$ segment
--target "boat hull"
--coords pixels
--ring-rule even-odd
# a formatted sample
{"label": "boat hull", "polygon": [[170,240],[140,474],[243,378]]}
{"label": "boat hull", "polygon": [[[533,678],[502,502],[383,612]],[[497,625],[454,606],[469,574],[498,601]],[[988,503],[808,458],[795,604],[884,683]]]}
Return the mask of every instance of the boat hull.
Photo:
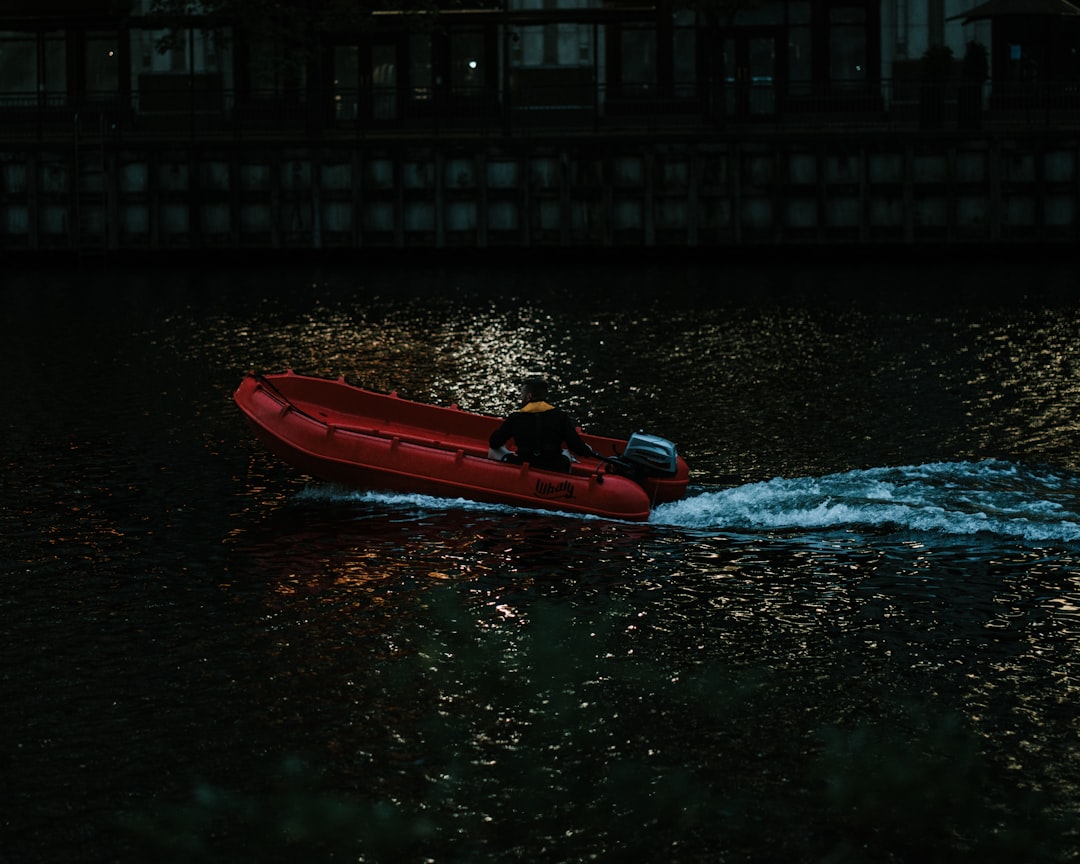
{"label": "boat hull", "polygon": [[[487,458],[487,438],[501,422],[499,418],[416,402],[347,385],[344,381],[301,376],[291,372],[275,375],[247,374],[233,396],[259,441],[279,458],[306,474],[352,488],[406,492],[600,516],[633,521],[646,521],[654,504],[684,497],[689,473],[681,457],[675,478],[656,478],[646,489],[628,478],[604,472],[602,462],[588,459],[575,464],[570,475],[500,462]],[[625,441],[583,434],[586,441],[601,455],[616,455]]]}

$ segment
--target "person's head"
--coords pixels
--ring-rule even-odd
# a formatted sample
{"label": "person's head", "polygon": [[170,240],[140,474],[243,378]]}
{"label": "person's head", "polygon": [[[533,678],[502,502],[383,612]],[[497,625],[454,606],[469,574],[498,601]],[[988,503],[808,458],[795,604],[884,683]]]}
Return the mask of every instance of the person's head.
{"label": "person's head", "polygon": [[548,385],[546,379],[534,377],[525,379],[522,383],[521,396],[521,404],[524,405],[530,402],[539,401],[545,401],[548,397]]}

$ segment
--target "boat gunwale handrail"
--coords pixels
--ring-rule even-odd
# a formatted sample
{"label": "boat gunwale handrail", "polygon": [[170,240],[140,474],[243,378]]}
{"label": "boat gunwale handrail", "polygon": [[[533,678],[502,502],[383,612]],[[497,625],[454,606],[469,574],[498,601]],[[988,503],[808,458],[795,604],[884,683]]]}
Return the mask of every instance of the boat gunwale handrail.
{"label": "boat gunwale handrail", "polygon": [[[354,426],[335,422],[317,417],[300,407],[286,396],[260,373],[251,373],[260,386],[265,383],[264,392],[283,406],[333,434],[340,432],[377,438],[392,441],[397,440],[404,444],[434,449],[453,454],[460,452],[466,457],[488,460],[487,451],[483,447],[456,439],[431,438],[371,427]],[[602,482],[601,471],[605,460],[599,459],[596,465],[579,462],[571,465],[570,476],[585,477],[596,476]],[[523,463],[530,470],[538,470],[558,475],[562,473]],[[505,463],[508,468],[522,467],[514,463]],[[504,464],[497,460],[489,460],[497,464]]]}

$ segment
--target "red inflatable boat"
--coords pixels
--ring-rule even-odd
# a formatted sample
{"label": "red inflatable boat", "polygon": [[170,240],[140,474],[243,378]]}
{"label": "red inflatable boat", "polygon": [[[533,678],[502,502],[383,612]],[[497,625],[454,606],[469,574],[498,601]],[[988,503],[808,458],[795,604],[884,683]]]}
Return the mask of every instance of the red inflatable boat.
{"label": "red inflatable boat", "polygon": [[639,432],[626,441],[583,433],[584,440],[603,458],[575,462],[569,475],[488,459],[488,438],[502,419],[447,407],[429,405],[348,385],[343,381],[298,375],[291,371],[281,374],[248,373],[233,396],[260,441],[277,456],[308,475],[353,488],[408,492],[602,516],[615,519],[645,521],[654,505],[683,498],[688,486],[688,467],[669,441]]}

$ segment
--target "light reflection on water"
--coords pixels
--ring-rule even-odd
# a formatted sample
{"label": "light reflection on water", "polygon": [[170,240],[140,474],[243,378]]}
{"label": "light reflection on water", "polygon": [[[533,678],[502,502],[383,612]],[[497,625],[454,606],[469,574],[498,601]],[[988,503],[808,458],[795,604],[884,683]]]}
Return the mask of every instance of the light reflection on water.
{"label": "light reflection on water", "polygon": [[[10,776],[26,776],[3,823],[26,860],[59,858],[85,846],[100,861],[122,840],[108,814],[183,800],[199,782],[256,792],[269,763],[299,753],[316,763],[333,791],[397,802],[435,819],[459,860],[495,860],[544,846],[553,860],[583,860],[621,842],[665,856],[676,842],[711,860],[824,859],[851,837],[882,846],[822,803],[826,729],[894,728],[912,751],[929,748],[939,730],[918,717],[958,715],[979,739],[990,780],[977,788],[1007,810],[1017,776],[1047,791],[1050,812],[1075,802],[1080,768],[1073,730],[1079,639],[1076,302],[1029,303],[1022,307],[890,302],[849,294],[715,291],[721,275],[628,274],[616,300],[592,290],[597,274],[556,274],[551,295],[532,282],[447,274],[301,277],[286,270],[255,286],[238,273],[201,289],[173,275],[156,295],[83,281],[78,292],[52,282],[16,303],[5,293],[11,444],[2,455],[8,651],[1,668],[11,719],[1,726]],[[550,371],[564,403],[592,430],[621,435],[641,426],[676,440],[694,470],[694,496],[642,525],[330,489],[302,478],[257,448],[228,398],[244,371],[292,369],[499,415],[511,405],[513,379],[530,370]],[[761,832],[761,811],[781,813],[791,830]],[[82,808],[75,817],[48,804],[60,795]],[[725,283],[761,276],[724,271]]]}

